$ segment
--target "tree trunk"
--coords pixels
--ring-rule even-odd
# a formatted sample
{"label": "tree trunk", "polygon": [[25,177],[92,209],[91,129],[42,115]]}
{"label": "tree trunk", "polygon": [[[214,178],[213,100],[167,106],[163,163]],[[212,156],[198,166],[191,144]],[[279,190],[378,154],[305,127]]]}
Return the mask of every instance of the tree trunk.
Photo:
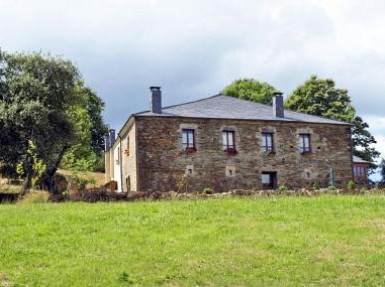
{"label": "tree trunk", "polygon": [[25,194],[31,189],[32,185],[32,173],[31,171],[27,171],[27,175],[24,182],[22,186],[21,193],[24,195]]}
{"label": "tree trunk", "polygon": [[47,181],[48,191],[53,194],[57,193],[54,176],[61,162],[64,155],[68,148],[68,146],[66,145],[64,145],[59,153],[58,157],[56,161],[51,167],[47,169],[46,173],[47,177]]}
{"label": "tree trunk", "polygon": [[32,161],[31,157],[28,153],[26,159],[25,164],[26,176],[25,180],[21,189],[21,193],[24,195],[25,194],[31,189],[32,185],[32,175],[33,177]]}

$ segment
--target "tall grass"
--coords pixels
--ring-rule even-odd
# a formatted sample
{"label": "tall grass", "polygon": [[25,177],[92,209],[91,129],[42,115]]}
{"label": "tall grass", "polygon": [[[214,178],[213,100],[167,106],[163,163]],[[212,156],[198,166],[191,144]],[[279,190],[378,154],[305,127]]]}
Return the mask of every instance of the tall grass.
{"label": "tall grass", "polygon": [[322,196],[313,198],[227,198],[211,200],[91,204],[79,203],[6,205],[0,206],[0,272],[7,276],[10,284],[21,286],[309,286],[381,286],[385,281],[385,198],[381,196]]}

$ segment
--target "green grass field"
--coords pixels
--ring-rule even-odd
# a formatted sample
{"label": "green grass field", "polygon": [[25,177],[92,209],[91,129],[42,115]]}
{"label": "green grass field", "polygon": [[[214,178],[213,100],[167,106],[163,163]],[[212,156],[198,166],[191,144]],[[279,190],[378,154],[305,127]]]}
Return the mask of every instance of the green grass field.
{"label": "green grass field", "polygon": [[385,197],[370,195],[366,196],[322,196],[314,198],[229,198],[206,200],[157,202],[88,204],[82,203],[0,205],[0,286],[385,286]]}

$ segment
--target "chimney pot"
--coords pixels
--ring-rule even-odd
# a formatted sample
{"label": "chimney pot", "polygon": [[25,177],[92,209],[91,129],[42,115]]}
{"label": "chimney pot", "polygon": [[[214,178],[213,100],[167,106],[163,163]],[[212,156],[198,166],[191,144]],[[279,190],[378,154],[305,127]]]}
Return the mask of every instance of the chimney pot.
{"label": "chimney pot", "polygon": [[284,110],[283,97],[283,93],[279,91],[277,91],[274,93],[273,102],[273,113],[275,117],[284,118]]}
{"label": "chimney pot", "polygon": [[153,87],[150,87],[151,92],[150,105],[150,110],[152,113],[161,114],[162,110],[162,102],[161,87],[155,86],[151,86]]}

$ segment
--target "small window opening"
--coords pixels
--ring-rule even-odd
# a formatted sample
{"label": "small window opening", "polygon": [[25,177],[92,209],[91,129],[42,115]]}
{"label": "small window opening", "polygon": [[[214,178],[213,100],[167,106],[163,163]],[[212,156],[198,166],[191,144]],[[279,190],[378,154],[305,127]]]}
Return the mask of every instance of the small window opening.
{"label": "small window opening", "polygon": [[311,151],[310,138],[310,134],[300,134],[299,137],[299,144],[300,152],[303,153],[310,153]]}
{"label": "small window opening", "polygon": [[222,133],[222,139],[223,149],[224,151],[231,150],[235,150],[235,133],[234,131],[224,130]]}
{"label": "small window opening", "polygon": [[267,152],[273,152],[274,150],[274,144],[273,137],[273,133],[262,132],[262,151]]}
{"label": "small window opening", "polygon": [[192,129],[183,129],[182,132],[182,146],[184,150],[195,150],[195,131]]}

